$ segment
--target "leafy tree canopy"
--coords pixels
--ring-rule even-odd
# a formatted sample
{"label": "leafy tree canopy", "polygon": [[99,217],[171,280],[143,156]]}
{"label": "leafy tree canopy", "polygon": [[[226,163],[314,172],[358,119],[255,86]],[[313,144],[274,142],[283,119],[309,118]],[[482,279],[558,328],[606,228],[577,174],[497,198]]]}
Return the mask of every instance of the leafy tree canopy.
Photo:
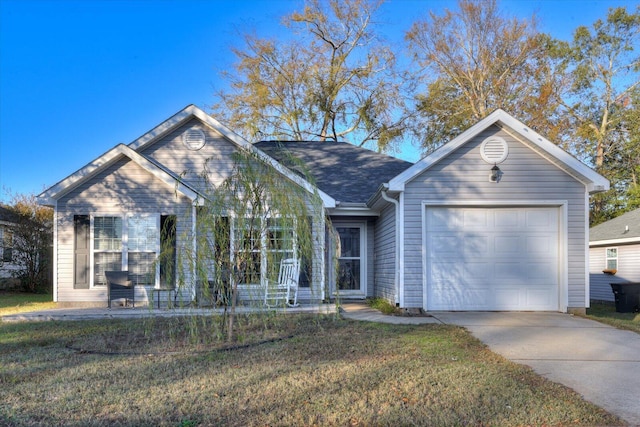
{"label": "leafy tree canopy", "polygon": [[292,34],[287,42],[243,34],[244,46],[232,50],[237,59],[234,70],[221,74],[230,85],[230,90],[217,92],[214,114],[227,122],[249,140],[273,139],[288,140],[347,140],[359,146],[373,140],[381,150],[402,136],[403,126],[396,113],[402,105],[401,88],[397,73],[395,56],[376,31],[375,15],[380,5],[380,1],[354,0],[309,0],[302,9],[284,17],[283,24]]}

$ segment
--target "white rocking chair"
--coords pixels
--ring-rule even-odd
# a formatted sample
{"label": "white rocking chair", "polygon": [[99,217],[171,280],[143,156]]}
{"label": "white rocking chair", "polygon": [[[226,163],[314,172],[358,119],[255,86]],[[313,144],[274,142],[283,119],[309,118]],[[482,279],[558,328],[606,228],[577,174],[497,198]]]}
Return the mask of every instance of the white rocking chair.
{"label": "white rocking chair", "polygon": [[271,284],[267,281],[265,291],[264,304],[268,307],[275,307],[283,302],[290,307],[295,307],[299,305],[297,302],[298,290],[298,284],[300,269],[300,264],[299,259],[291,258],[281,260],[277,284]]}

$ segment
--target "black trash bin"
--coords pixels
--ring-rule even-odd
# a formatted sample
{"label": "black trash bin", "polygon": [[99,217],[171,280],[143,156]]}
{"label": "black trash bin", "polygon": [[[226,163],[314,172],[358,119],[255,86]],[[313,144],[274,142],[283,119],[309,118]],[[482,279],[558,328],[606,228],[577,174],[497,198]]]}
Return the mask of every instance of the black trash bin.
{"label": "black trash bin", "polygon": [[625,313],[637,312],[640,311],[640,283],[610,283],[615,299],[616,312]]}

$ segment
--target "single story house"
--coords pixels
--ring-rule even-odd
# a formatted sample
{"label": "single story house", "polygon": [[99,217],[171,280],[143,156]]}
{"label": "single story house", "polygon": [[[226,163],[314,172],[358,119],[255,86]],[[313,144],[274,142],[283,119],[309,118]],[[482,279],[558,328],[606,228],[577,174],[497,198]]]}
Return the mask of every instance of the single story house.
{"label": "single story house", "polygon": [[[154,288],[164,285],[159,273],[145,282],[141,274],[159,250],[161,238],[141,240],[134,236],[156,236],[163,223],[175,221],[179,236],[187,236],[197,223],[203,169],[214,184],[230,175],[233,152],[247,149],[287,179],[321,198],[324,220],[312,224],[316,248],[310,280],[300,290],[298,300],[313,302],[332,300],[338,291],[342,298],[383,297],[403,308],[421,308],[425,310],[497,310],[584,311],[589,303],[587,251],[589,195],[608,189],[610,182],[502,110],[498,110],[415,164],[341,142],[248,142],[191,104],[128,145],[119,144],[39,195],[40,203],[54,207],[54,299],[63,305],[106,305],[104,269],[125,269],[136,283],[136,300],[151,300]],[[294,157],[303,163],[315,180],[313,185],[299,174],[287,159]],[[332,252],[331,236],[338,236],[343,250]],[[189,292],[196,296],[198,284],[194,283]],[[137,247],[129,247],[133,235]]]}
{"label": "single story house", "polygon": [[631,282],[640,283],[640,209],[636,209],[591,228],[589,240],[590,290],[591,300],[614,302],[615,298],[610,285],[612,283],[627,283]]}

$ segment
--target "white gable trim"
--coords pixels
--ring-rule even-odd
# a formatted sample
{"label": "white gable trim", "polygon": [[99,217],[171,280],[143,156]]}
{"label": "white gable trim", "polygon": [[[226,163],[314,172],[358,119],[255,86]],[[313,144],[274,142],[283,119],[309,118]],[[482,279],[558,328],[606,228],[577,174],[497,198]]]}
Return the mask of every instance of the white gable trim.
{"label": "white gable trim", "polygon": [[42,204],[53,205],[55,201],[71,191],[79,185],[90,179],[123,156],[128,158],[139,166],[182,194],[193,201],[197,199],[197,193],[182,183],[170,174],[162,169],[146,158],[123,144],[120,144],[115,147],[95,160],[60,182],[50,188],[38,196]]}
{"label": "white gable trim", "polygon": [[336,207],[336,201],[329,195],[316,188],[307,181],[297,175],[268,155],[240,136],[194,105],[190,105],[185,108],[128,145],[132,149],[138,151],[151,144],[156,140],[182,124],[194,117],[198,119],[203,123],[220,134],[228,140],[240,147],[250,152],[255,154],[262,160],[283,175],[312,194],[317,191],[326,208],[332,208]]}
{"label": "white gable trim", "polygon": [[389,191],[404,191],[405,185],[417,176],[437,163],[492,125],[500,123],[514,130],[521,137],[535,145],[565,166],[580,176],[584,177],[584,182],[590,194],[609,190],[609,181],[548,140],[543,137],[501,109],[498,109],[437,150],[422,159],[396,177],[389,181]]}

